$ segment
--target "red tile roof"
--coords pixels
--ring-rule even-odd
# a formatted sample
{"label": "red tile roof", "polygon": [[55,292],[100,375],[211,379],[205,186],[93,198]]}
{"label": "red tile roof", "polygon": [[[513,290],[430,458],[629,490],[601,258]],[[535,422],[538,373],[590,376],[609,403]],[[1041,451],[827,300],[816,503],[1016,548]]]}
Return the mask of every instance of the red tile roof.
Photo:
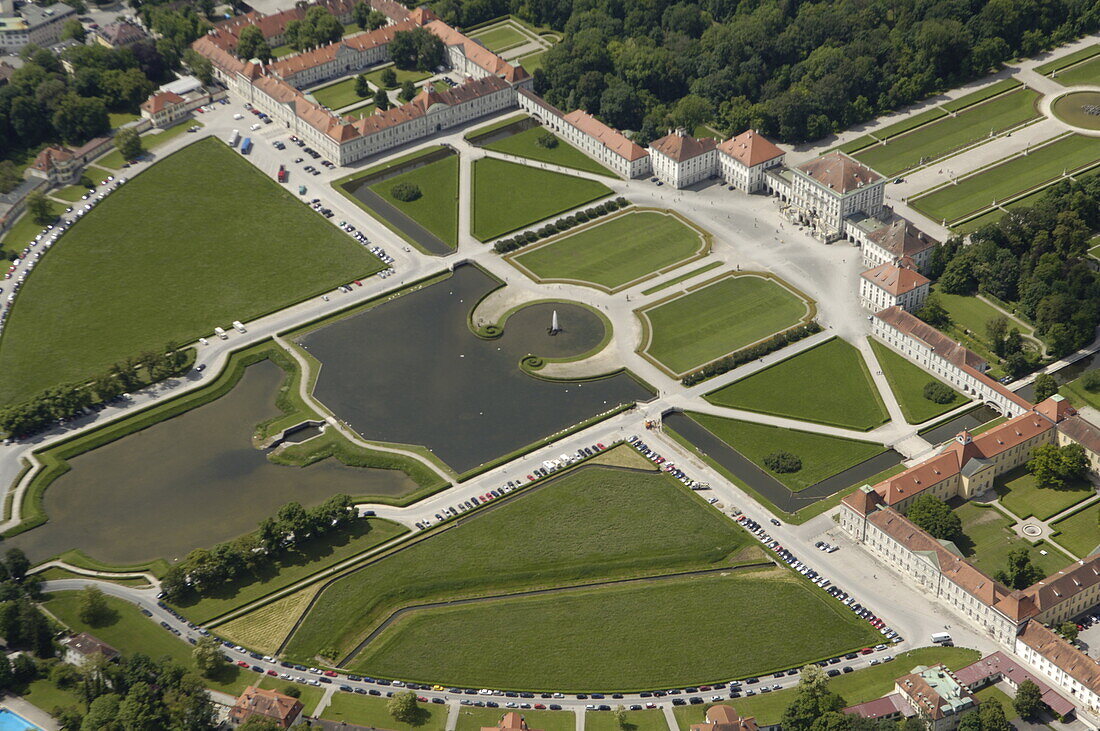
{"label": "red tile roof", "polygon": [[1017,662],[1001,651],[997,651],[966,667],[955,672],[958,681],[969,688],[988,681],[996,682],[1005,677],[1016,687],[1026,680],[1030,680],[1039,688],[1043,701],[1059,715],[1064,716],[1076,709],[1072,703],[1058,693],[1041,679],[1023,667]]}
{"label": "red tile roof", "polygon": [[[1081,592],[1100,584],[1100,553],[1089,558],[1080,560],[1071,566],[1061,570],[1037,582],[1025,590],[1025,594],[1031,597],[1040,612],[1053,607],[1072,598]],[[1096,540],[1100,545],[1100,536]]]}
{"label": "red tile roof", "polygon": [[903,218],[897,218],[892,222],[868,234],[867,238],[897,257],[914,256],[937,245],[936,241],[925,234]]}
{"label": "red tile roof", "polygon": [[916,712],[912,708],[899,693],[892,693],[884,697],[842,709],[843,713],[872,719],[889,717],[898,714],[908,717],[915,716]]}
{"label": "red tile roof", "polygon": [[751,129],[718,145],[718,150],[740,162],[747,167],[752,167],[774,159],[785,154],[781,149],[762,135]]}
{"label": "red tile roof", "polygon": [[513,83],[529,78],[529,74],[521,67],[513,66],[496,54],[440,20],[431,20],[422,25],[439,37],[448,46],[461,46],[465,57],[475,64],[489,73]]}
{"label": "red tile roof", "polygon": [[608,126],[583,110],[579,109],[564,115],[563,119],[619,156],[631,161],[637,160],[648,155],[645,149],[632,141],[620,132]]}
{"label": "red tile roof", "polygon": [[861,274],[862,278],[883,290],[896,297],[930,284],[930,280],[918,272],[908,267],[900,267],[896,264],[888,262],[866,271]]}
{"label": "red tile roof", "polygon": [[1018,636],[1018,640],[1058,667],[1094,693],[1100,694],[1100,664],[1070,644],[1050,629],[1036,621],[1030,621]]}
{"label": "red tile roof", "polygon": [[845,194],[869,184],[883,180],[882,176],[869,167],[837,151],[820,156],[795,168],[820,184],[842,194]]}
{"label": "red tile roof", "polygon": [[650,148],[678,162],[682,162],[714,150],[716,146],[715,140],[711,138],[698,138],[676,131],[650,143]]}
{"label": "red tile roof", "polygon": [[754,717],[741,717],[733,707],[726,704],[719,704],[711,707],[707,710],[704,723],[690,725],[690,731],[757,731],[757,725]]}
{"label": "red tile roof", "polygon": [[141,109],[150,113],[154,114],[161,111],[171,105],[181,104],[185,101],[180,95],[170,91],[161,91],[154,94],[141,104]]}
{"label": "red tile roof", "polygon": [[297,699],[271,690],[261,689],[250,685],[240,696],[229,713],[229,718],[237,725],[256,715],[273,721],[281,728],[289,728],[294,722],[303,709],[303,704]]}
{"label": "red tile roof", "polygon": [[342,47],[353,51],[362,52],[391,43],[396,32],[413,30],[416,26],[410,21],[404,21],[374,30],[349,36],[337,42],[274,61],[267,66],[268,71],[284,78],[333,61]]}

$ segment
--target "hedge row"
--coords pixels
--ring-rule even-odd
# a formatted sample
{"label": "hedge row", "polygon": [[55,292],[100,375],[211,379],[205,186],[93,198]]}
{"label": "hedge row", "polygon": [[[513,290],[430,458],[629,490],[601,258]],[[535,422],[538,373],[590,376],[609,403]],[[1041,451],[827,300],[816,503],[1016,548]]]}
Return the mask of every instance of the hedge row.
{"label": "hedge row", "polygon": [[687,374],[682,379],[682,385],[691,386],[718,375],[725,373],[750,361],[757,359],[807,337],[822,331],[822,327],[815,321],[811,322],[777,334],[768,340],[733,353]]}
{"label": "hedge row", "polygon": [[625,198],[620,197],[613,200],[608,200],[597,205],[545,225],[537,230],[531,230],[520,233],[513,237],[499,240],[494,245],[494,250],[500,254],[508,253],[538,241],[568,230],[591,220],[626,207],[629,203]]}

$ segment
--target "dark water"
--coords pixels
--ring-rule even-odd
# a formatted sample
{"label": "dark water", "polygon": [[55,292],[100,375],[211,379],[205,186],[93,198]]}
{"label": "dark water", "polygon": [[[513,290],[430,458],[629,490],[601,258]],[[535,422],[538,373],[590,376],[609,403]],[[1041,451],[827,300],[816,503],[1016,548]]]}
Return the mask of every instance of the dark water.
{"label": "dark water", "polygon": [[960,432],[964,430],[971,430],[1001,416],[998,412],[987,406],[978,406],[944,423],[921,432],[921,437],[931,444],[936,445],[954,438]]}
{"label": "dark water", "polygon": [[678,412],[664,416],[663,423],[678,433],[715,461],[782,510],[791,513],[798,511],[834,494],[838,491],[865,480],[902,461],[902,455],[891,449],[798,492],[793,492],[780,482],[685,414]]}
{"label": "dark water", "polygon": [[[1059,385],[1070,382],[1081,376],[1083,373],[1096,367],[1096,361],[1097,355],[1090,355],[1060,369],[1052,374]],[[1031,383],[1015,392],[1029,400],[1033,400],[1034,394],[1034,388]]]}
{"label": "dark water", "polygon": [[322,434],[321,427],[310,425],[306,425],[299,427],[290,429],[285,434],[283,440],[284,442],[296,444],[306,441]]}
{"label": "dark water", "polygon": [[[580,384],[548,382],[528,376],[518,368],[519,359],[528,354],[562,357],[584,352],[603,339],[601,320],[580,307],[558,304],[512,314],[500,339],[485,341],[473,335],[468,326],[468,313],[497,283],[475,266],[460,266],[449,279],[303,336],[300,343],[323,363],[314,394],[367,439],[425,445],[454,469],[462,473],[622,403],[648,399],[653,395],[627,374]],[[552,309],[557,309],[564,332],[552,338],[547,333]]]}
{"label": "dark water", "polygon": [[74,458],[70,462],[72,469],[54,482],[44,494],[48,523],[4,543],[22,548],[34,562],[76,547],[96,559],[117,564],[137,563],[156,558],[177,559],[196,547],[207,547],[255,529],[258,523],[290,500],[313,506],[338,493],[356,495],[401,495],[416,489],[416,485],[401,472],[352,468],[328,459],[305,468],[274,465],[250,444],[254,425],[277,414],[273,397],[283,378],[283,371],[267,360],[249,367],[235,389],[218,400]]}
{"label": "dark water", "polygon": [[539,122],[532,118],[524,118],[506,126],[502,127],[472,138],[468,141],[473,145],[483,147],[507,138],[524,131],[540,126]]}

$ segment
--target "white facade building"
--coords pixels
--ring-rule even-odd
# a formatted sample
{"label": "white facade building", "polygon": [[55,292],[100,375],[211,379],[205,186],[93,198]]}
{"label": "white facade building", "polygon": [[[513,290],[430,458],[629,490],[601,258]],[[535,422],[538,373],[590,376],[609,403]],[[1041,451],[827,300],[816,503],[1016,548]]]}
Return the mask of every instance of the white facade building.
{"label": "white facade building", "polygon": [[885,179],[872,169],[836,150],[793,168],[780,168],[770,171],[766,183],[770,191],[777,195],[788,207],[787,213],[792,219],[811,226],[814,235],[827,243],[844,236],[846,218],[858,214],[875,217],[882,216]]}
{"label": "white facade building", "polygon": [[0,51],[7,53],[17,52],[29,44],[45,47],[53,45],[59,41],[64,25],[67,21],[76,17],[77,13],[71,6],[61,3],[57,3],[44,8],[33,4],[26,4],[16,12],[5,11],[0,16]]}
{"label": "white facade building", "polygon": [[862,273],[860,283],[860,300],[863,307],[874,312],[897,306],[911,313],[924,305],[930,290],[930,281],[915,269],[915,265],[911,260],[903,259],[896,262],[884,263]]}
{"label": "white facade building", "polygon": [[696,138],[687,134],[684,129],[678,129],[663,137],[650,143],[650,153],[653,174],[661,180],[678,189],[683,188],[716,175],[718,171],[716,142],[710,138]]}
{"label": "white facade building", "polygon": [[744,193],[753,193],[765,187],[765,174],[767,170],[784,164],[785,152],[766,138],[753,130],[748,130],[719,144],[717,159],[719,167],[718,173],[727,185],[733,185]]}

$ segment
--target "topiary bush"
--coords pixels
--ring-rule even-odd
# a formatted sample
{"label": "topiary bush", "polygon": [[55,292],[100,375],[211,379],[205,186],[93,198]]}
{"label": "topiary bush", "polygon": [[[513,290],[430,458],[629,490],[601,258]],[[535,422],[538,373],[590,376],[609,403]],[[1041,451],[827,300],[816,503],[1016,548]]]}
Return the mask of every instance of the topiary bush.
{"label": "topiary bush", "polygon": [[923,390],[923,394],[926,399],[938,404],[947,404],[952,402],[955,397],[955,393],[951,388],[940,382],[936,381],[930,381],[925,386]]}
{"label": "topiary bush", "polygon": [[536,140],[536,144],[546,149],[553,149],[557,147],[559,143],[558,139],[551,131],[544,130],[537,135]]}
{"label": "topiary bush", "polygon": [[391,195],[396,199],[403,202],[410,202],[419,199],[422,195],[421,189],[416,184],[405,182],[394,185],[391,189]]}
{"label": "topiary bush", "polygon": [[766,455],[763,460],[766,467],[770,470],[777,473],[791,473],[799,471],[803,466],[799,457],[791,453],[783,451],[778,451]]}

